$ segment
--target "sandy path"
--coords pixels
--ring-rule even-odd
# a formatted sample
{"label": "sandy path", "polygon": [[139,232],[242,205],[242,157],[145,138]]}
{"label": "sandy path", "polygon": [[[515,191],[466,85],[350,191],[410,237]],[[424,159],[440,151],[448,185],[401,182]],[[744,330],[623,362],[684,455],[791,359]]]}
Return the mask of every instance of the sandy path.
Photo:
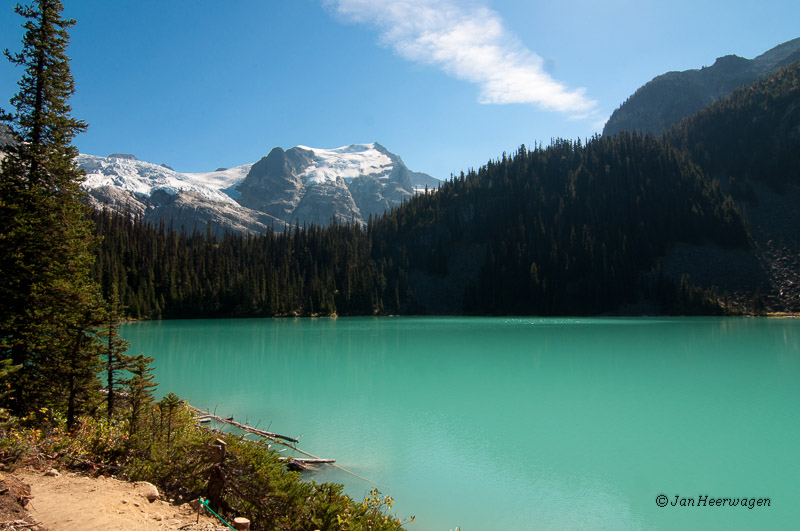
{"label": "sandy path", "polygon": [[201,516],[197,524],[197,514],[187,504],[179,508],[159,499],[151,503],[141,494],[142,488],[136,484],[103,477],[93,478],[71,474],[63,474],[57,477],[48,477],[39,472],[19,471],[14,475],[30,485],[33,498],[26,508],[35,520],[51,531],[84,531],[90,529],[113,531],[141,531],[182,530],[187,531],[229,529],[216,524],[209,517]]}

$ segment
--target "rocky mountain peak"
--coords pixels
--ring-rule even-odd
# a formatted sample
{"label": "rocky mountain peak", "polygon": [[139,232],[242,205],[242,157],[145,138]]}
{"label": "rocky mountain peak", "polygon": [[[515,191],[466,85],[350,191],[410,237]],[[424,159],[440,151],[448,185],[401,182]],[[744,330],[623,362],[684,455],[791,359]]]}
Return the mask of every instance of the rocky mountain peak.
{"label": "rocky mountain peak", "polygon": [[753,83],[761,77],[771,74],[791,62],[800,60],[800,38],[779,45],[751,60],[735,55],[726,55],[717,59],[712,66],[678,72],[669,72],[656,77],[637,90],[611,115],[603,130],[603,135],[611,135],[624,131],[659,134],[684,118],[697,112],[706,106],[727,96],[742,85]]}
{"label": "rocky mountain peak", "polygon": [[84,186],[89,190],[95,204],[115,209],[128,208],[151,221],[172,219],[186,227],[211,222],[216,231],[233,230],[257,232],[288,225],[313,223],[326,226],[330,221],[364,223],[370,215],[379,215],[428,186],[434,188],[439,181],[426,174],[411,172],[399,158],[378,142],[327,149],[298,146],[287,149],[276,147],[255,163],[206,173],[182,174],[161,166],[137,160],[132,155],[114,154],[106,158],[80,155],[76,161],[88,174]]}

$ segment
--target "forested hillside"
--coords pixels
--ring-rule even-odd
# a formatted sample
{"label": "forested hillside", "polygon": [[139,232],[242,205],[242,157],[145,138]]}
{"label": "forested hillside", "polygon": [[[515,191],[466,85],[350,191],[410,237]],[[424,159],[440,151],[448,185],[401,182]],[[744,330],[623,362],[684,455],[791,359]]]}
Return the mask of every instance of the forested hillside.
{"label": "forested hillside", "polygon": [[751,181],[762,181],[781,193],[789,183],[800,183],[800,62],[796,62],[771,76],[736,90],[726,99],[713,103],[695,115],[683,120],[664,135],[666,140],[676,147],[689,153],[690,157],[711,177],[731,181],[732,189],[738,197],[746,198],[744,193]]}
{"label": "forested hillside", "polygon": [[664,269],[676,277],[687,274],[696,282],[706,285],[716,285],[741,303],[751,300],[769,311],[800,312],[800,159],[800,63],[794,63],[770,77],[734,91],[729,98],[711,105],[699,113],[681,122],[665,135],[668,142],[676,146],[698,163],[709,178],[716,179],[735,199],[748,220],[750,251],[746,253],[725,251],[713,246],[676,246],[663,261]]}
{"label": "forested hillside", "polygon": [[[311,227],[260,236],[227,236],[218,242],[211,233],[188,235],[100,214],[98,228],[104,240],[94,271],[106,291],[116,283],[123,302],[135,317],[253,316],[376,313],[587,314],[620,310],[620,306],[646,297],[661,304],[665,311],[681,311],[673,284],[657,274],[655,259],[674,241],[712,241],[728,247],[746,245],[746,230],[734,203],[677,151],[652,138],[625,134],[612,139],[596,137],[587,143],[560,141],[530,151],[526,148],[442,185],[436,193],[419,195],[384,217],[372,220],[366,230],[340,224],[327,229]],[[686,311],[710,311],[699,296]]]}
{"label": "forested hillside", "polygon": [[[423,309],[428,304],[441,306],[441,300],[463,301],[461,308],[452,306],[443,310],[479,314],[592,314],[619,310],[622,305],[648,298],[660,303],[663,311],[675,311],[676,295],[654,267],[657,259],[675,241],[713,241],[727,247],[746,246],[746,229],[732,200],[677,151],[651,137],[625,134],[610,139],[597,137],[586,143],[563,141],[529,151],[522,147],[515,155],[492,162],[441,187],[438,193],[417,198],[380,220],[373,229],[391,257],[412,273],[412,287],[438,285],[453,286],[448,290],[415,290]],[[447,282],[449,276],[460,277],[455,284]],[[466,263],[483,264],[469,271]]]}

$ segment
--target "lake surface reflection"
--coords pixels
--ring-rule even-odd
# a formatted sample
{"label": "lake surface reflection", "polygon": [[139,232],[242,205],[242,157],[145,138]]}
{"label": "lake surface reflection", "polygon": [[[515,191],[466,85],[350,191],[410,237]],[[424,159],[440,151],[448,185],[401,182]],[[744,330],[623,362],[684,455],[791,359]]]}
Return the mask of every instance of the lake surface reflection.
{"label": "lake surface reflection", "polygon": [[[121,332],[133,344],[129,353],[153,355],[161,393],[174,392],[194,404],[279,433],[301,437],[301,448],[319,456],[336,458],[339,465],[385,486],[379,489],[397,499],[393,512],[401,518],[417,515],[409,530],[450,530],[613,529],[789,529],[800,519],[800,429],[797,412],[800,401],[800,320],[732,318],[341,318],[333,319],[210,320],[146,322],[126,325]],[[335,469],[324,468],[307,476],[312,480],[343,482],[351,496],[360,499],[373,485]],[[703,498],[770,498],[769,507],[697,506]],[[670,505],[677,497],[695,499],[696,506]],[[661,509],[655,500],[662,493],[670,502]]]}

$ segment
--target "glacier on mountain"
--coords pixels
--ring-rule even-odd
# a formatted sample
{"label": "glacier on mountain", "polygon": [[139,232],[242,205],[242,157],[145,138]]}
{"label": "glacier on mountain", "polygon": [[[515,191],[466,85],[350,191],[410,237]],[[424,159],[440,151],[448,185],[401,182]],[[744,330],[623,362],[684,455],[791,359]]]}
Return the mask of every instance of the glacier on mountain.
{"label": "glacier on mountain", "polygon": [[[86,174],[83,187],[89,191],[103,187],[112,187],[132,194],[140,198],[150,197],[156,190],[162,190],[170,195],[174,195],[180,192],[194,192],[209,200],[223,202],[235,202],[221,190],[238,178],[243,179],[241,167],[229,171],[230,175],[228,179],[214,174],[226,172],[212,172],[208,174],[182,174],[163,166],[130,158],[116,156],[102,157],[80,154],[77,158],[77,164]],[[249,172],[249,165],[245,165]]]}
{"label": "glacier on mountain", "polygon": [[357,144],[334,149],[321,149],[302,146],[295,146],[299,150],[310,151],[313,155],[313,162],[300,176],[305,182],[318,183],[333,181],[340,177],[348,183],[358,176],[366,176],[376,178],[386,178],[394,167],[392,159],[388,155],[376,148],[376,144]]}

